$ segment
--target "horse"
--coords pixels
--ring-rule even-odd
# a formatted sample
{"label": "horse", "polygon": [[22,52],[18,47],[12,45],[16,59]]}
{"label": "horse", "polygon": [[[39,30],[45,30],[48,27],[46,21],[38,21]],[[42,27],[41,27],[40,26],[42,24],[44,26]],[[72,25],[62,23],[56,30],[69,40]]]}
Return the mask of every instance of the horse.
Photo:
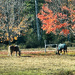
{"label": "horse", "polygon": [[63,49],[65,55],[65,50],[67,53],[67,45],[65,44],[59,44],[57,48],[57,54],[61,55],[60,54],[59,51],[61,51],[61,54]]}
{"label": "horse", "polygon": [[17,45],[13,46],[12,45],[8,47],[8,56],[11,55],[12,56],[13,51],[16,51],[16,54],[15,54],[17,57],[17,50],[19,52],[19,56],[21,56],[21,52],[18,46]]}

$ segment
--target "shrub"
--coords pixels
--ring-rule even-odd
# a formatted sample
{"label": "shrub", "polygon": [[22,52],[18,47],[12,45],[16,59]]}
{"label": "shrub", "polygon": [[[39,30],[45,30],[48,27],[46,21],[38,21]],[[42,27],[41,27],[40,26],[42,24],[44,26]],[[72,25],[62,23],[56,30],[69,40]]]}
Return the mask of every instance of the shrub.
{"label": "shrub", "polygon": [[66,41],[65,44],[70,47],[71,45],[72,47],[72,43],[68,41]]}
{"label": "shrub", "polygon": [[19,43],[19,48],[21,49],[25,49],[26,47],[25,43],[21,43],[20,45]]}
{"label": "shrub", "polygon": [[0,44],[0,50],[4,50],[7,49],[7,45],[3,44]]}
{"label": "shrub", "polygon": [[36,36],[30,36],[32,37],[28,37],[26,43],[26,48],[34,48],[38,47],[40,43],[37,38]]}

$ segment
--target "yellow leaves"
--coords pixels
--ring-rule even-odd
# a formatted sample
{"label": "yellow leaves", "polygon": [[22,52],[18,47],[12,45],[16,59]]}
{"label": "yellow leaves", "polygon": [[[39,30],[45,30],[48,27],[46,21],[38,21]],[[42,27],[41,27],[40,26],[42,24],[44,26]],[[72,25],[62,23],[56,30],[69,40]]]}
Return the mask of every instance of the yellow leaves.
{"label": "yellow leaves", "polygon": [[73,0],[68,0],[68,2],[71,2]]}
{"label": "yellow leaves", "polygon": [[15,27],[14,26],[13,30],[17,30],[19,28]]}
{"label": "yellow leaves", "polygon": [[12,26],[9,26],[9,29],[12,29]]}
{"label": "yellow leaves", "polygon": [[[14,41],[12,40],[17,40],[18,37],[16,35],[13,39],[13,37],[10,38],[10,42]],[[4,40],[9,41],[9,37],[5,37],[7,38]]]}
{"label": "yellow leaves", "polygon": [[14,37],[15,40],[17,40],[17,37]]}
{"label": "yellow leaves", "polygon": [[5,33],[6,36],[8,36],[8,33]]}
{"label": "yellow leaves", "polygon": [[27,32],[27,30],[24,31]]}
{"label": "yellow leaves", "polygon": [[9,41],[9,37],[8,36],[6,40]]}
{"label": "yellow leaves", "polygon": [[11,38],[10,41],[11,43],[13,40],[13,38]]}
{"label": "yellow leaves", "polygon": [[20,31],[18,34],[20,35]]}
{"label": "yellow leaves", "polygon": [[1,42],[3,42],[2,40]]}
{"label": "yellow leaves", "polygon": [[20,24],[21,26],[23,23],[23,21],[21,21]]}
{"label": "yellow leaves", "polygon": [[23,25],[20,27],[24,28],[28,26]]}

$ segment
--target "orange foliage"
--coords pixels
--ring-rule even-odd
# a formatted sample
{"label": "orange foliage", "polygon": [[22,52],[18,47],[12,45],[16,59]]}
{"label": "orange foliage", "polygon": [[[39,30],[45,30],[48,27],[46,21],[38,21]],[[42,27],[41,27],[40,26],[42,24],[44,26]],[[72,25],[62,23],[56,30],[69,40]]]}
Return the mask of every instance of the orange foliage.
{"label": "orange foliage", "polygon": [[52,2],[52,0],[44,0],[47,2]]}
{"label": "orange foliage", "polygon": [[75,23],[72,27],[72,29],[75,29]]}
{"label": "orange foliage", "polygon": [[[68,20],[68,17],[73,20],[71,21],[74,22],[75,22],[75,10],[70,9],[65,6],[62,7],[62,11],[65,10],[69,11],[70,15],[71,16],[68,16],[65,14],[59,13],[59,12],[55,14],[54,14],[52,10],[49,9],[47,4],[44,4],[42,7],[42,8],[40,12],[41,13],[37,13],[39,14],[37,15],[40,20],[41,20],[43,25],[42,26],[41,28],[46,31],[47,35],[48,34],[51,32],[54,32],[52,33],[56,34],[56,32],[59,28],[60,33],[58,34],[64,34],[65,35],[69,34],[69,31],[68,26],[72,24],[69,24],[69,21],[66,21],[67,18]],[[63,23],[59,21],[63,19],[64,19],[65,19],[65,21]],[[72,25],[73,30],[75,27],[75,23],[74,25]],[[48,1],[52,1],[50,0],[45,0]]]}
{"label": "orange foliage", "polygon": [[68,10],[69,12],[70,9],[68,7],[64,6],[63,5],[62,10]]}
{"label": "orange foliage", "polygon": [[14,37],[15,40],[17,40],[17,37]]}
{"label": "orange foliage", "polygon": [[65,34],[67,36],[68,33],[69,35],[69,30],[67,29],[61,29],[63,30],[59,33],[61,34]]}

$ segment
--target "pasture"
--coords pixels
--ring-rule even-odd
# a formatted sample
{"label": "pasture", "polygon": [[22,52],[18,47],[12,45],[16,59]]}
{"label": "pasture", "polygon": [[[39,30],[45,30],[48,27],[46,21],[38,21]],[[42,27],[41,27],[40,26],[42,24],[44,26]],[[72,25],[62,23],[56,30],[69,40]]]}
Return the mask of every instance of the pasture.
{"label": "pasture", "polygon": [[0,51],[0,75],[75,75],[75,47],[73,48],[68,48],[68,53],[60,55],[56,55],[54,50],[49,51],[49,47],[47,50],[48,50],[45,54],[44,52],[44,48],[35,49],[31,49],[21,50],[22,53],[21,56],[18,56],[16,57],[14,52],[12,56],[13,57],[7,56],[7,52],[6,50],[2,51]]}

